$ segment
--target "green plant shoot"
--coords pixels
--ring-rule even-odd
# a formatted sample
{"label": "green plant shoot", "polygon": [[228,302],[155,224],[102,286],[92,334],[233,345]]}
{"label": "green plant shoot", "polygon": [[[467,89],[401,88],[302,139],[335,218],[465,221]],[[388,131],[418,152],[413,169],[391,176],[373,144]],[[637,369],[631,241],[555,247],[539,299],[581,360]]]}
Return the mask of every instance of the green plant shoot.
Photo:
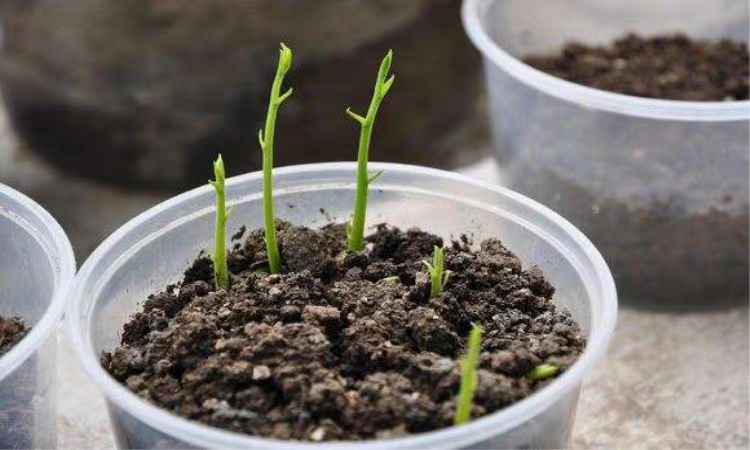
{"label": "green plant shoot", "polygon": [[532,380],[540,380],[548,378],[556,374],[558,370],[556,366],[551,364],[542,364],[535,367],[529,372],[528,377]]}
{"label": "green plant shoot", "polygon": [[263,160],[262,168],[263,172],[263,202],[264,206],[263,213],[266,245],[270,273],[275,274],[280,272],[281,262],[276,236],[273,191],[273,149],[275,124],[279,106],[292,94],[293,89],[288,89],[284,94],[280,93],[284,77],[292,65],[292,51],[282,42],[281,45],[277,69],[271,90],[267,115],[265,129],[258,132],[258,140],[262,150]]}
{"label": "green plant shoot", "polygon": [[425,261],[422,262],[427,268],[431,281],[431,287],[430,296],[434,297],[438,295],[443,291],[449,280],[451,272],[447,270],[444,270],[444,252],[442,248],[435,246],[434,249],[432,263]]}
{"label": "green plant shoot", "polygon": [[454,425],[460,425],[468,422],[470,418],[471,408],[478,380],[477,371],[481,346],[482,335],[484,331],[482,326],[478,324],[474,324],[469,336],[466,351],[459,361],[461,372],[461,377],[459,394],[456,412],[454,420]]}
{"label": "green plant shoot", "polygon": [[389,75],[393,52],[389,50],[381,63],[378,73],[372,98],[366,116],[362,116],[353,112],[349,107],[345,113],[359,123],[361,127],[358,150],[357,167],[357,183],[353,218],[347,228],[348,242],[348,250],[353,251],[361,251],[364,247],[364,234],[368,192],[369,185],[382,174],[382,171],[372,175],[368,175],[368,161],[371,138],[376,116],[381,103],[395,80],[395,75]]}
{"label": "green plant shoot", "polygon": [[214,187],[216,200],[215,225],[215,248],[213,254],[213,263],[216,287],[218,289],[227,289],[229,278],[227,264],[226,238],[225,233],[227,213],[226,202],[225,179],[225,166],[221,155],[220,154],[213,164],[215,180],[208,182]]}

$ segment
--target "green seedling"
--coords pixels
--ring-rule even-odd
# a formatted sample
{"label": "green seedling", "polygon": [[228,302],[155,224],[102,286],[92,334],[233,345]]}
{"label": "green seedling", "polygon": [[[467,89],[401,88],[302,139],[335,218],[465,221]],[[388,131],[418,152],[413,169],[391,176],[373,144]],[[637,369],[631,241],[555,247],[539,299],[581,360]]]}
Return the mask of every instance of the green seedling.
{"label": "green seedling", "polygon": [[226,220],[228,212],[226,205],[225,174],[225,169],[223,160],[220,154],[213,164],[215,180],[208,182],[214,187],[216,199],[215,226],[215,248],[213,254],[213,263],[216,287],[218,289],[227,289],[229,278],[227,264],[226,237],[225,236]]}
{"label": "green seedling", "polygon": [[390,276],[382,279],[382,281],[389,282],[400,282],[400,277],[398,276]]}
{"label": "green seedling", "polygon": [[357,183],[353,218],[347,228],[348,242],[348,251],[360,251],[364,249],[364,233],[368,191],[369,186],[381,175],[382,171],[372,175],[368,174],[368,161],[371,138],[376,116],[381,103],[395,80],[395,75],[389,75],[392,58],[392,51],[389,51],[382,61],[379,69],[371,102],[367,113],[364,117],[347,108],[346,113],[352,118],[359,123],[361,128],[358,148],[357,171]]}
{"label": "green seedling", "polygon": [[557,367],[551,364],[542,364],[535,367],[529,372],[528,377],[532,380],[536,381],[545,379],[551,377],[557,373],[558,369]]}
{"label": "green seedling", "polygon": [[478,381],[478,376],[477,371],[481,346],[482,335],[484,331],[482,326],[478,324],[474,324],[469,336],[467,345],[466,352],[459,360],[461,371],[461,377],[459,394],[454,423],[457,426],[468,422],[470,418],[471,408]]}
{"label": "green seedling", "polygon": [[273,150],[275,123],[279,107],[294,91],[290,88],[284,94],[280,93],[284,77],[292,63],[292,51],[282,43],[279,52],[278,66],[271,90],[267,115],[265,129],[258,132],[258,139],[263,155],[263,201],[264,207],[263,212],[266,248],[268,256],[269,270],[271,274],[279,273],[281,268],[281,262],[276,235],[274,210],[273,189]]}
{"label": "green seedling", "polygon": [[447,270],[444,270],[444,252],[442,248],[435,246],[434,249],[432,263],[425,261],[422,262],[427,268],[431,281],[431,287],[430,296],[434,297],[438,295],[443,291],[449,280],[451,272]]}

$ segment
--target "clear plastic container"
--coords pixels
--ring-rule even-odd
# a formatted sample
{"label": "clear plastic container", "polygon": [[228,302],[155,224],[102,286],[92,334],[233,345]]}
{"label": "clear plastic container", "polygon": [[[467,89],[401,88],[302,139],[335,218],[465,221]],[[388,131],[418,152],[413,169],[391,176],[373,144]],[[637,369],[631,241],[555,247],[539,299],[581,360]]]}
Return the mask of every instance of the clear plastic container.
{"label": "clear plastic container", "polygon": [[75,273],[75,262],[72,247],[60,226],[43,208],[25,196],[12,189],[0,184],[0,315],[20,315],[32,329],[17,345],[0,358],[0,448],[56,448],[56,344],[58,327]]}
{"label": "clear plastic container", "polygon": [[607,92],[571,83],[539,71],[521,62],[526,55],[558,52],[569,40],[601,46],[628,32],[650,35],[680,32],[694,38],[748,40],[748,2],[744,0],[705,1],[701,0],[622,1],[618,0],[464,0],[463,19],[467,33],[484,56],[495,150],[509,187],[542,202],[570,220],[592,239],[611,265],[623,302],[654,308],[681,306],[708,307],[748,301],[748,162],[750,101],[694,102],[640,98]]}
{"label": "clear plastic container", "polygon": [[[368,224],[384,222],[404,227],[418,226],[447,237],[473,232],[475,239],[498,236],[528,264],[539,264],[557,289],[556,302],[568,308],[587,333],[589,346],[572,368],[546,388],[511,407],[463,426],[399,439],[356,443],[361,448],[422,448],[469,447],[564,448],[570,434],[582,378],[603,354],[615,324],[617,304],[615,287],[606,264],[592,244],[568,222],[546,208],[516,193],[449,172],[412,166],[389,164],[371,164],[373,170],[385,170],[369,197]],[[99,352],[117,347],[121,328],[148,295],[176,281],[202,248],[210,248],[213,232],[214,194],[208,185],[162,203],[134,219],[110,236],[83,265],[74,287],[67,322],[72,340],[84,370],[105,394],[119,447],[137,448],[231,447],[240,448],[351,448],[355,443],[315,444],[263,439],[216,429],[185,420],[153,406],[124,388],[99,365]],[[287,167],[275,171],[277,214],[298,225],[319,226],[334,220],[347,220],[352,209],[355,186],[355,165],[350,162]],[[262,178],[259,172],[228,179],[228,199],[235,209],[229,220],[229,231],[246,224],[250,229],[261,227]]]}

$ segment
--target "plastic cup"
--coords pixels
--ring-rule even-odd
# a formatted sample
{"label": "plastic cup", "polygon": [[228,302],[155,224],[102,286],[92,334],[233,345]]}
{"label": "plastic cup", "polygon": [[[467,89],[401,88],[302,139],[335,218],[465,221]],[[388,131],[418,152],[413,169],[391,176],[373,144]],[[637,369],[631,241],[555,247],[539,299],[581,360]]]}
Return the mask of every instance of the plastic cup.
{"label": "plastic cup", "polygon": [[27,197],[0,183],[0,315],[20,315],[32,329],[24,338],[0,359],[0,448],[56,448],[56,345],[58,324],[62,316],[75,273],[75,261],[71,245],[62,229],[49,213]]}
{"label": "plastic cup", "polygon": [[[318,444],[266,439],[220,430],[180,418],[137,397],[108,374],[98,362],[101,351],[114,349],[119,343],[119,331],[146,296],[180,279],[184,270],[202,248],[210,248],[213,235],[214,194],[208,185],[164,202],[133,219],[104,241],[83,265],[73,289],[67,322],[74,347],[85,371],[106,396],[118,446],[132,448],[174,447],[293,448],[360,448],[564,447],[570,434],[582,379],[603,354],[615,324],[617,304],[615,286],[606,264],[592,244],[570,224],[550,210],[516,193],[452,173],[419,167],[393,164],[371,164],[373,170],[385,170],[370,194],[368,217],[370,224],[384,222],[403,227],[416,226],[449,237],[472,232],[476,240],[498,236],[528,264],[539,264],[557,289],[556,302],[568,308],[587,333],[588,347],[577,363],[547,387],[515,405],[464,426],[391,440]],[[354,199],[356,165],[349,162],[286,167],[275,171],[277,215],[293,223],[312,227],[349,217]],[[244,224],[251,229],[262,227],[262,176],[258,172],[229,179],[227,183],[228,201],[235,207],[227,229],[232,230]]]}
{"label": "plastic cup", "polygon": [[464,0],[462,13],[466,32],[484,56],[495,151],[509,187],[542,202],[563,215],[582,230],[602,252],[612,268],[623,302],[659,309],[674,306],[708,307],[748,301],[748,161],[750,105],[749,101],[695,102],[640,98],[603,91],[571,83],[537,70],[521,61],[526,55],[558,52],[569,40],[601,46],[630,31],[648,36],[679,31],[693,38],[748,40],[748,3],[744,0],[709,2],[698,0],[623,1],[619,0]]}

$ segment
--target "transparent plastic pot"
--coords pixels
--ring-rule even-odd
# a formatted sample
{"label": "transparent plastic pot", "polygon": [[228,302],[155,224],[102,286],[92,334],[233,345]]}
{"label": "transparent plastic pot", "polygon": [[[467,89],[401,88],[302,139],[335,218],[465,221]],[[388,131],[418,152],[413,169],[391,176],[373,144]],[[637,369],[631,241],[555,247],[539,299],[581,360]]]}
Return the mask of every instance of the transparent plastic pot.
{"label": "transparent plastic pot", "polygon": [[[402,448],[514,447],[519,448],[564,447],[570,434],[582,379],[603,354],[615,324],[617,304],[614,282],[601,255],[579,231],[552,211],[516,193],[452,173],[407,165],[371,164],[371,170],[385,170],[369,197],[368,224],[385,222],[402,227],[417,226],[447,237],[473,232],[474,238],[499,237],[528,264],[538,264],[558,290],[555,297],[558,304],[568,308],[587,333],[588,347],[578,363],[547,387],[515,405],[461,427],[390,440],[349,443],[316,444],[264,439],[211,428],[179,417],[150,404],[126,389],[104,370],[98,360],[101,351],[116,348],[123,325],[148,295],[177,280],[202,249],[210,248],[213,230],[214,194],[208,185],[166,201],[133,219],[104,241],[83,265],[73,289],[67,322],[76,352],[85,371],[106,396],[118,446],[127,448],[182,447],[289,448]],[[313,227],[349,218],[354,196],[355,166],[349,162],[286,167],[275,171],[275,194],[278,216],[294,223]],[[251,229],[261,227],[262,174],[252,173],[227,180],[228,202],[235,207],[228,226],[231,231],[245,224]]]}
{"label": "transparent plastic pot", "polygon": [[72,248],[66,235],[53,217],[40,206],[25,196],[0,183],[0,315],[20,315],[31,328],[30,332],[0,359],[0,448],[56,448],[56,345],[58,328],[75,274],[75,262]]}
{"label": "transparent plastic pot", "polygon": [[521,61],[527,55],[556,53],[569,41],[602,46],[630,31],[649,36],[678,31],[695,38],[748,40],[748,2],[744,0],[705,1],[699,0],[558,0],[464,0],[462,13],[466,32],[484,56],[495,151],[508,186],[543,203],[562,214],[583,231],[603,253],[612,268],[623,302],[650,308],[709,307],[748,302],[748,161],[750,105],[748,101],[704,102],[673,101],[626,96],[574,84],[537,70]]}

